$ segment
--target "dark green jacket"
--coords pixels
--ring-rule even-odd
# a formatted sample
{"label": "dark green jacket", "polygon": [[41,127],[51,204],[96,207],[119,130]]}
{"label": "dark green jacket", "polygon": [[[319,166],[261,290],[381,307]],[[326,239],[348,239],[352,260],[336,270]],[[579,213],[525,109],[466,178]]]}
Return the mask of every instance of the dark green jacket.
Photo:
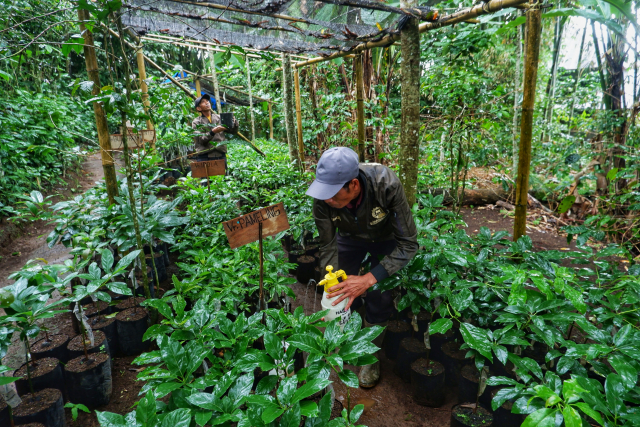
{"label": "dark green jacket", "polygon": [[411,260],[418,250],[417,231],[401,182],[392,170],[383,165],[361,163],[359,177],[364,186],[364,196],[354,215],[348,208],[334,209],[321,200],[314,199],[313,213],[320,239],[320,262],[322,269],[331,264],[336,272],[339,267],[338,258],[337,234],[356,240],[374,242],[385,241],[395,239],[397,244],[395,250],[381,261],[380,265],[371,271],[378,282],[400,270]]}

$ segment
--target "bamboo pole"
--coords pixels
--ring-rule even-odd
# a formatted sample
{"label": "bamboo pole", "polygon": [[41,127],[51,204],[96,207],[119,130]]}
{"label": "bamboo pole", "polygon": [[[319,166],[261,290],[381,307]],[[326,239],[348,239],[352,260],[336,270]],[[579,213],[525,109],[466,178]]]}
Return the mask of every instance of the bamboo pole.
{"label": "bamboo pole", "polygon": [[531,146],[536,87],[541,35],[541,11],[538,5],[534,5],[527,12],[527,42],[525,49],[524,82],[519,152],[518,171],[516,182],[516,189],[515,214],[513,240],[517,241],[521,236],[526,235],[526,220],[531,154]]}
{"label": "bamboo pole", "polygon": [[357,111],[357,118],[358,150],[359,161],[364,163],[365,159],[365,134],[364,111],[364,84],[363,73],[362,54],[358,54],[354,59],[354,65],[356,77],[356,89]]}
{"label": "bamboo pole", "polygon": [[[437,22],[427,22],[419,25],[419,32],[421,33],[446,26],[450,26],[470,19],[479,16],[495,12],[510,7],[516,7],[527,2],[527,0],[492,0],[486,3],[483,2],[475,6],[443,17]],[[320,57],[297,63],[294,67],[299,68],[313,64],[323,62],[361,52],[365,50],[380,47],[386,47],[400,40],[400,34],[390,34],[377,41],[373,41],[360,44],[346,52],[338,52],[324,57]]]}
{"label": "bamboo pole", "polygon": [[272,141],[273,139],[273,124],[272,107],[272,103],[270,100],[268,103],[269,124],[270,130],[269,137]]}
{"label": "bamboo pole", "polygon": [[295,98],[296,112],[297,127],[298,149],[300,157],[301,162],[304,163],[304,145],[302,128],[301,105],[300,93],[299,72],[300,71],[296,70],[294,72]]}
{"label": "bamboo pole", "polygon": [[587,30],[589,23],[587,19],[583,30],[578,59],[576,70],[576,75],[572,93],[571,97],[570,108],[570,113],[568,123],[568,127],[569,131],[572,127],[572,125],[574,110],[576,93],[581,76],[582,61],[584,49]]}
{"label": "bamboo pole", "polygon": [[[419,21],[410,17],[401,32],[401,54],[402,58],[401,69],[402,78],[401,85],[401,129],[400,146],[398,162],[398,174],[404,189],[405,196],[410,207],[415,203],[416,198],[419,155],[420,101],[420,44]],[[401,0],[400,7],[417,7],[417,0]]]}
{"label": "bamboo pole", "polygon": [[[150,111],[150,104],[148,92],[148,86],[146,82],[146,71],[143,52],[143,48],[142,43],[139,43],[137,47],[136,54],[137,63],[140,82],[140,87],[142,94],[142,101],[144,108],[145,114],[149,115]],[[149,117],[146,121],[147,130],[154,130],[154,126]],[[151,144],[152,150],[155,154],[156,149],[155,144],[155,138]]]}
{"label": "bamboo pole", "polygon": [[[102,103],[93,101],[93,107],[101,154],[101,159],[109,204],[115,204],[115,198],[118,194],[118,190],[115,166],[106,117]],[[88,77],[93,83],[92,92],[92,96],[95,97],[101,93],[101,86],[97,59],[94,45],[94,41],[92,32],[88,31],[84,23],[90,19],[88,11],[80,8],[78,12],[81,33],[84,39],[84,43],[83,48]]]}
{"label": "bamboo pole", "polygon": [[290,58],[288,54],[283,54],[283,78],[284,112],[286,132],[288,147],[289,147],[290,161],[295,163],[299,168],[303,167],[300,163],[300,156],[297,145],[295,141],[295,126],[293,120],[293,87],[293,82]]}
{"label": "bamboo pole", "polygon": [[195,78],[195,89],[196,97],[200,97],[202,93],[201,88],[200,78]]}
{"label": "bamboo pole", "polygon": [[253,100],[251,80],[250,61],[249,57],[247,55],[245,58],[245,63],[247,75],[247,80],[249,96],[249,105],[251,121],[252,140],[255,140],[255,133],[256,135],[255,126],[255,118],[253,106]]}
{"label": "bamboo pole", "polygon": [[[517,41],[518,47],[516,63],[514,89],[513,121],[512,124],[512,173],[514,176],[517,172],[518,158],[518,115],[519,94],[521,90],[521,73],[523,54],[522,26],[518,25]],[[521,16],[522,12],[518,11],[518,16]]]}

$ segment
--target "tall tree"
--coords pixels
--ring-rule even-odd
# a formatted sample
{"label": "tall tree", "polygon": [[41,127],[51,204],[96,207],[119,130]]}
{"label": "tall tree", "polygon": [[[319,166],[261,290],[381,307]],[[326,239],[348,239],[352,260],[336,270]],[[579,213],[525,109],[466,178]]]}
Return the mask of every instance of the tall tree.
{"label": "tall tree", "polygon": [[296,132],[293,115],[294,115],[294,87],[291,63],[291,58],[289,54],[283,54],[282,58],[283,70],[283,82],[284,114],[287,140],[290,156],[290,161],[295,162],[297,166],[301,168],[300,155],[296,139]]}
{"label": "tall tree", "polygon": [[[401,54],[402,58],[401,69],[402,76],[401,93],[401,108],[402,112],[401,121],[401,132],[400,149],[398,161],[399,169],[399,177],[403,185],[409,206],[412,206],[416,199],[419,156],[420,102],[420,37],[417,18],[409,18],[401,31]],[[401,7],[406,8],[416,7],[418,4],[417,0],[401,0]]]}
{"label": "tall tree", "polygon": [[[519,97],[521,89],[521,73],[523,54],[522,25],[519,25],[517,35],[517,56],[515,73],[514,92],[513,118],[512,129],[512,163],[514,176],[516,175],[518,160],[518,139]],[[523,13],[519,11],[518,14],[519,16]],[[443,157],[443,151],[441,151],[441,157]]]}

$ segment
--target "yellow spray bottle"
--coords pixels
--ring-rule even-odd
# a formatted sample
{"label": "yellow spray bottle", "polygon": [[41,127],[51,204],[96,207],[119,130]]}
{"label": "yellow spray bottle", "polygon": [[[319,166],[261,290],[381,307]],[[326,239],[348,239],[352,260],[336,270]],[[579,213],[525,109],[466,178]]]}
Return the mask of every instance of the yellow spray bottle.
{"label": "yellow spray bottle", "polygon": [[336,301],[337,296],[331,299],[327,296],[333,294],[340,295],[338,287],[330,291],[329,288],[347,279],[347,276],[343,270],[339,270],[335,273],[333,273],[333,266],[329,265],[325,269],[329,272],[325,275],[325,279],[319,282],[317,286],[324,286],[324,291],[321,303],[322,307],[322,310],[329,310],[329,313],[325,317],[325,321],[330,321],[340,317],[338,324],[341,330],[348,321],[350,316],[350,309],[344,309],[350,299],[346,298],[333,307],[332,303]]}

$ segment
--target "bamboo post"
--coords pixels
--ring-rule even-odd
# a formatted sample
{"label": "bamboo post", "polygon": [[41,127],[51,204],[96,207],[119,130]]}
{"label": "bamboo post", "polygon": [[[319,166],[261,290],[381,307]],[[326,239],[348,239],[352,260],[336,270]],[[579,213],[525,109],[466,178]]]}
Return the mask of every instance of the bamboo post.
{"label": "bamboo post", "polygon": [[356,77],[356,92],[357,108],[358,154],[360,163],[365,161],[365,134],[364,111],[364,84],[363,73],[362,54],[358,54],[354,59],[354,65]]}
{"label": "bamboo post", "polygon": [[518,168],[518,172],[516,180],[516,187],[515,216],[513,237],[514,241],[526,234],[526,220],[529,180],[531,152],[531,146],[534,108],[537,76],[540,47],[541,19],[541,11],[538,4],[534,4],[527,12],[527,43],[525,47],[525,61],[524,68],[522,112],[520,138]]}
{"label": "bamboo post", "polygon": [[304,163],[304,145],[302,128],[301,105],[300,93],[299,74],[299,70],[296,69],[294,72],[295,95],[296,113],[297,127],[298,149],[300,157],[301,162]]}
{"label": "bamboo post", "polygon": [[295,126],[293,120],[293,81],[290,56],[283,53],[283,80],[284,114],[287,140],[290,157],[290,161],[296,163],[297,167],[301,167],[300,160],[300,156],[295,139]]}
{"label": "bamboo post", "polygon": [[272,107],[272,103],[270,100],[268,103],[269,124],[270,131],[269,136],[270,139],[273,140],[273,124]]}
{"label": "bamboo post", "polygon": [[[106,116],[101,102],[93,102],[93,107],[101,154],[101,160],[104,172],[104,176],[109,203],[114,205],[118,190],[115,167]],[[89,20],[89,14],[87,10],[79,9],[78,12],[81,33],[84,39],[84,43],[83,48],[88,77],[93,83],[92,94],[95,98],[101,91],[101,87],[97,59],[94,46],[93,34],[87,30],[84,22]]]}
{"label": "bamboo post", "polygon": [[[150,104],[148,92],[148,86],[146,82],[146,71],[143,52],[143,48],[142,43],[139,43],[137,47],[136,54],[137,63],[140,82],[140,87],[142,94],[142,101],[144,108],[145,114],[149,115]],[[150,118],[146,120],[147,130],[154,130],[154,126]],[[152,144],[152,149],[154,153],[156,149],[155,144],[155,138]]]}
{"label": "bamboo post", "polygon": [[219,93],[219,86],[217,77],[217,73],[215,61],[215,56],[213,52],[210,54],[211,66],[211,75],[213,83],[214,89],[214,94],[216,101],[216,110],[219,115],[222,111],[221,106],[221,101]]}
{"label": "bamboo post", "polygon": [[[515,76],[514,89],[513,122],[512,120],[512,172],[514,179],[517,172],[518,158],[518,116],[519,93],[521,89],[521,74],[523,50],[522,43],[522,26],[518,26],[517,41],[518,48],[517,52]],[[521,16],[522,12],[518,10],[518,16]]]}
{"label": "bamboo post", "polygon": [[[420,44],[419,23],[416,18],[410,18],[401,31],[401,53],[402,57],[401,72],[402,76],[401,89],[401,128],[400,149],[398,162],[399,168],[399,174],[409,206],[413,205],[416,199],[419,150],[420,106],[419,102],[420,84]],[[401,0],[401,7],[417,7],[417,0]]]}
{"label": "bamboo post", "polygon": [[201,88],[201,83],[199,78],[195,78],[195,85],[196,97],[200,97],[202,93]]}
{"label": "bamboo post", "polygon": [[249,96],[249,105],[251,121],[252,140],[255,140],[255,120],[253,104],[253,100],[251,80],[250,65],[250,61],[248,56],[245,56],[245,63],[247,74],[247,81]]}

